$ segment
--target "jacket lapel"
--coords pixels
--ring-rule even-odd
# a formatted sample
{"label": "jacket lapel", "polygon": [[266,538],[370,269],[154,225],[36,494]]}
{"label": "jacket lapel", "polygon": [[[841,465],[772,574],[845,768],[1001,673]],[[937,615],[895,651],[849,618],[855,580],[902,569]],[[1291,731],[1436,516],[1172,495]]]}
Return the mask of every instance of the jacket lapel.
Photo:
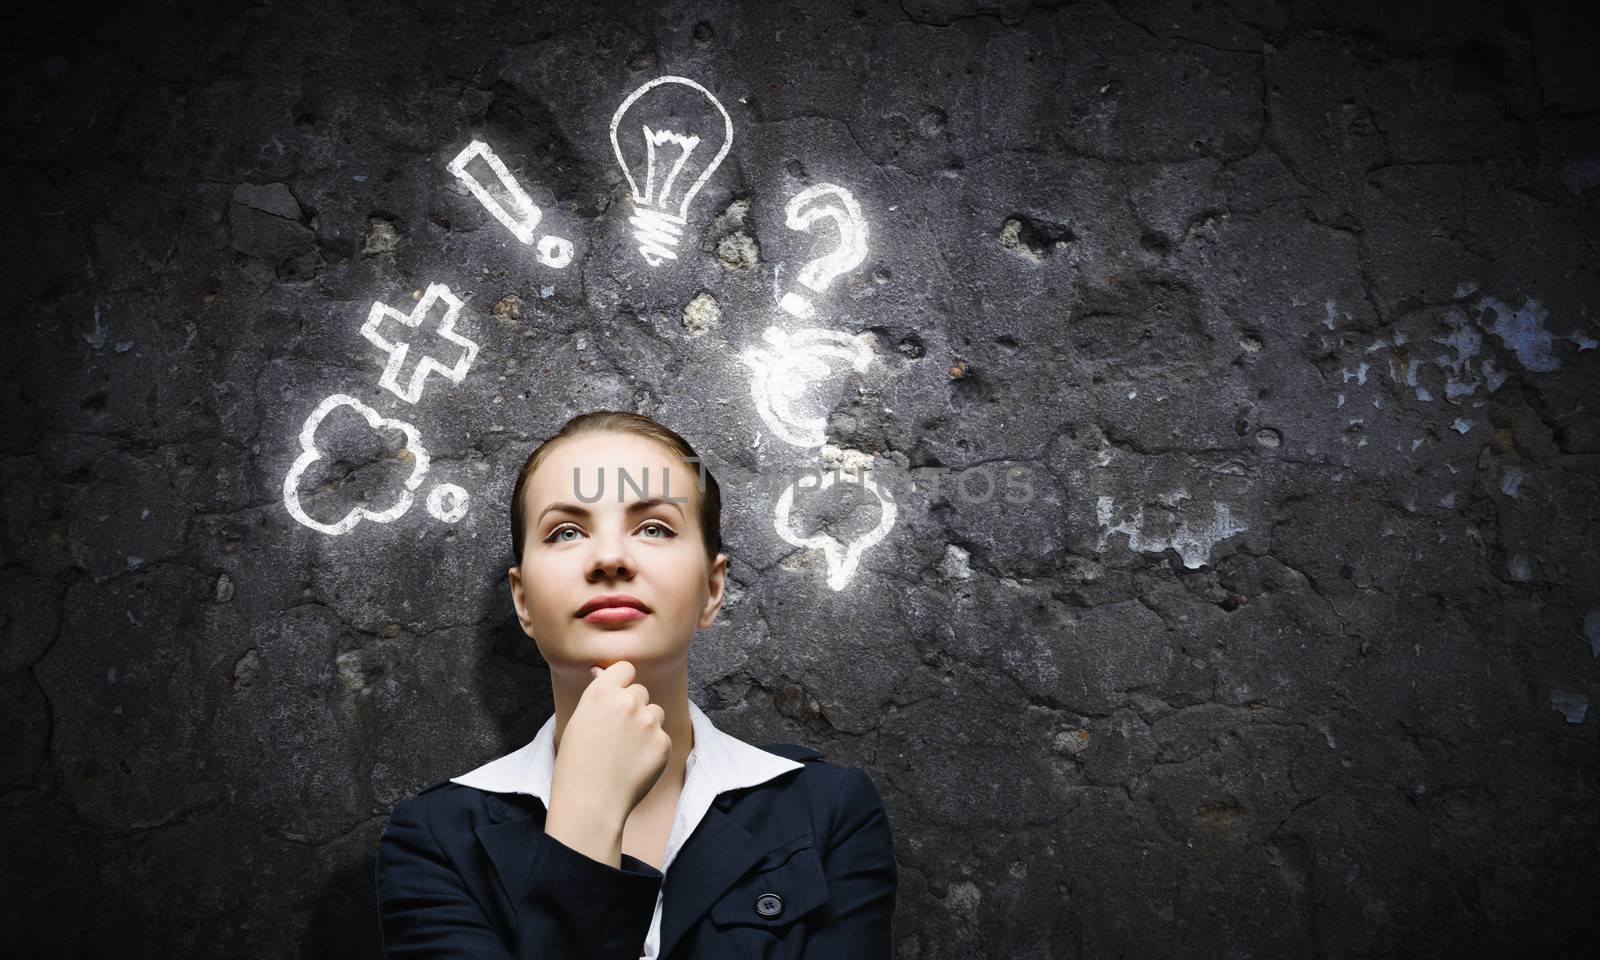
{"label": "jacket lapel", "polygon": [[[770,853],[791,840],[756,836],[727,814],[724,808],[731,805],[734,798],[724,793],[715,800],[668,868],[663,890],[663,909],[658,957],[668,957],[680,939],[694,926],[735,882]],[[528,852],[538,844],[546,818],[543,804],[534,796],[488,793],[489,823],[476,827],[475,832],[493,864],[508,902],[514,904],[526,887],[534,863]]]}
{"label": "jacket lapel", "polygon": [[680,939],[740,877],[766,856],[774,846],[770,839],[759,838],[726,814],[722,808],[732,800],[725,794],[716,800],[668,867],[663,892],[663,910],[658,957],[668,957]]}
{"label": "jacket lapel", "polygon": [[537,798],[510,795],[520,802],[512,803],[504,795],[491,793],[487,797],[490,823],[478,826],[475,832],[493,864],[507,900],[514,907],[527,885],[534,862],[530,852],[535,849],[544,830],[545,812],[543,805]]}

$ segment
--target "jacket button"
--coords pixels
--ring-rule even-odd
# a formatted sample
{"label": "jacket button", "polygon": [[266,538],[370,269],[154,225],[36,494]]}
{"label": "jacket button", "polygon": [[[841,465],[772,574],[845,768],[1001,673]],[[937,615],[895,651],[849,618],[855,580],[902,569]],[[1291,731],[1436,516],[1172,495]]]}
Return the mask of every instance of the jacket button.
{"label": "jacket button", "polygon": [[780,896],[773,893],[766,893],[758,897],[755,902],[755,909],[761,916],[770,918],[778,916],[783,911],[783,904]]}

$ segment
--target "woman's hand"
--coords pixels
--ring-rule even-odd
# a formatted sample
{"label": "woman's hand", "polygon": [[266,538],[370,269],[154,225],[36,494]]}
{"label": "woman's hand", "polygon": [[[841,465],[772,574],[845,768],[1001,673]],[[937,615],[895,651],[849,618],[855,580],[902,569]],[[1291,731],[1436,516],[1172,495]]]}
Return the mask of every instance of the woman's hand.
{"label": "woman's hand", "polygon": [[621,835],[628,816],[664,772],[670,757],[672,741],[662,726],[665,718],[663,708],[650,702],[647,688],[634,682],[635,668],[630,662],[621,659],[607,668],[591,667],[592,677],[567,723],[557,748],[545,833],[592,858],[619,867]]}

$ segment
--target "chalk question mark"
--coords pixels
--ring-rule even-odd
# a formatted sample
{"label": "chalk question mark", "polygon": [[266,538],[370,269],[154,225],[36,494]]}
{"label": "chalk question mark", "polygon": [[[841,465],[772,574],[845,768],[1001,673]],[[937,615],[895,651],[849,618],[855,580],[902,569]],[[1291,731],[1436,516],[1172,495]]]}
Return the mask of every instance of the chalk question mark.
{"label": "chalk question mark", "polygon": [[[799,271],[799,282],[814,292],[823,293],[835,278],[855,268],[865,259],[868,229],[859,205],[849,191],[835,184],[823,183],[808,187],[790,200],[786,208],[786,223],[790,229],[813,232],[812,225],[824,217],[832,220],[839,236],[839,248],[828,254],[810,261]],[[808,298],[791,290],[782,296],[779,304],[791,314],[802,319],[811,319],[816,311]]]}

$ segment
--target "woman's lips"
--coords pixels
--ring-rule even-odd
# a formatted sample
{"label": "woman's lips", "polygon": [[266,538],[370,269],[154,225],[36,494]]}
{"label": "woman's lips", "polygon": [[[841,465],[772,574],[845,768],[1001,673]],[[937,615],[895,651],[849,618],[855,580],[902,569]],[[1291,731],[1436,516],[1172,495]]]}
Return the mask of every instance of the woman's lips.
{"label": "woman's lips", "polygon": [[622,606],[600,607],[581,618],[588,622],[599,623],[622,623],[646,616],[645,612],[633,607]]}

